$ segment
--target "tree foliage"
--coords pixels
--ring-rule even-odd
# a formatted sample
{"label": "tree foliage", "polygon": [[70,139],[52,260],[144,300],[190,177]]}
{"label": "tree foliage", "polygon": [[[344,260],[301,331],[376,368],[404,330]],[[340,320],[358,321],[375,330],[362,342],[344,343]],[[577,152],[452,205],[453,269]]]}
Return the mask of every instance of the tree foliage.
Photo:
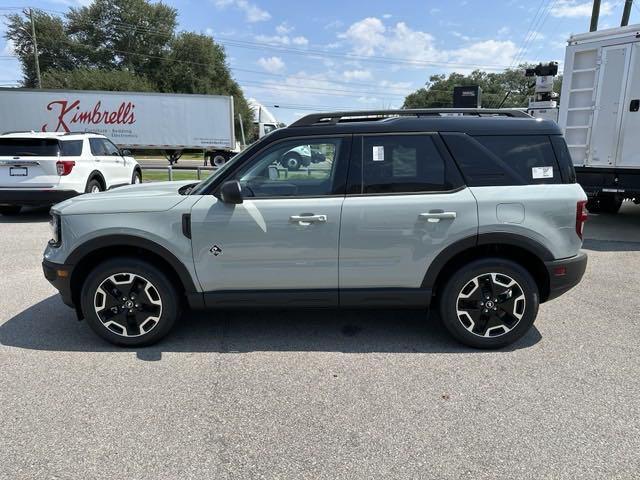
{"label": "tree foliage", "polygon": [[[506,108],[515,107],[527,107],[528,99],[534,92],[534,78],[524,76],[524,70],[532,65],[521,64],[518,68],[510,69],[498,73],[475,70],[469,74],[453,73],[446,75],[432,75],[424,87],[408,95],[405,99],[404,108],[438,108],[451,107],[453,100],[453,90],[455,86],[462,86],[479,85],[482,90],[482,106],[496,108],[501,105]],[[555,91],[559,92],[559,85],[561,85],[562,77],[556,77]]]}
{"label": "tree foliage", "polygon": [[[248,137],[252,136],[253,115],[240,87],[231,75],[224,49],[209,36],[188,32],[176,33],[177,10],[162,3],[153,3],[149,0],[94,0],[90,5],[69,9],[63,18],[37,10],[33,10],[43,87],[90,90],[129,91],[152,91],[170,93],[186,93],[232,95],[235,103],[235,112],[240,114]],[[23,70],[23,86],[32,88],[37,86],[30,21],[26,12],[8,16],[8,27],[4,37],[13,42]]]}

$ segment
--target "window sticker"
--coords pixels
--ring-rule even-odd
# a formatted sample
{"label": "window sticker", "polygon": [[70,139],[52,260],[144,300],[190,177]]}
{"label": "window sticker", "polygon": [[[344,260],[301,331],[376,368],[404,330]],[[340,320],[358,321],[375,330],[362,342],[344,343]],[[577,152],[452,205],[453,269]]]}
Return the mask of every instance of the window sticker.
{"label": "window sticker", "polygon": [[532,167],[532,178],[534,179],[553,178],[553,167],[551,166],[545,166],[543,167]]}
{"label": "window sticker", "polygon": [[384,146],[373,146],[373,161],[375,162],[380,161],[384,161]]}

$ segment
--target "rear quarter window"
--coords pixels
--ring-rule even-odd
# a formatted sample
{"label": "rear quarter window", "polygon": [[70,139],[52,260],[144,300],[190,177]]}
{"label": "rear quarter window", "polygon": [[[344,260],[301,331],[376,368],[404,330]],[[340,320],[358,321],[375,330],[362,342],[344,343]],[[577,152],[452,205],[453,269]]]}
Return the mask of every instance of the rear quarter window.
{"label": "rear quarter window", "polygon": [[544,135],[516,135],[514,136],[474,136],[476,140],[513,170],[523,179],[525,184],[549,184],[562,183],[561,175],[549,137]]}
{"label": "rear quarter window", "polygon": [[62,141],[60,145],[61,145],[61,156],[69,157],[70,156],[82,156],[83,140],[74,140],[72,141]]}

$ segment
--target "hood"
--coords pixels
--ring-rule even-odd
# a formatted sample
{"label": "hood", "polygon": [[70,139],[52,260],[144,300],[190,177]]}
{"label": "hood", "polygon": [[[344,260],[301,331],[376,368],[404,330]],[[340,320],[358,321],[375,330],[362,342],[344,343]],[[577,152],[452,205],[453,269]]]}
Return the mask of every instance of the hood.
{"label": "hood", "polygon": [[102,192],[77,196],[55,205],[52,209],[53,212],[65,215],[84,214],[151,212],[157,212],[171,209],[188,197],[179,193],[181,188],[194,183],[194,181],[175,181],[171,182],[157,182],[125,186]]}

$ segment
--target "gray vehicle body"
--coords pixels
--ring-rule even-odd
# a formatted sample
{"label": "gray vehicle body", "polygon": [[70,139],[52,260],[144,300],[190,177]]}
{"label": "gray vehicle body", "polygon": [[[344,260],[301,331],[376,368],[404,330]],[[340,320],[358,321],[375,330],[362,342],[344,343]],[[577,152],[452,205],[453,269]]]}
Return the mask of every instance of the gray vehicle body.
{"label": "gray vehicle body", "polygon": [[[345,191],[317,196],[253,198],[246,196],[241,204],[224,203],[219,196],[220,185],[244,164],[250,163],[280,142],[316,137],[341,137],[348,148],[336,161],[354,164],[361,139],[369,135],[429,135],[445,155],[443,132],[465,135],[494,132],[506,135],[560,136],[558,128],[554,123],[522,118],[399,118],[387,120],[325,126],[294,126],[277,131],[239,155],[209,180],[206,190],[185,195],[192,182],[170,182],[139,185],[70,199],[53,207],[52,213],[60,217],[60,245],[48,245],[44,254],[45,275],[59,289],[65,302],[82,314],[78,306],[79,289],[90,268],[103,259],[118,255],[132,255],[148,259],[172,276],[192,308],[224,306],[396,306],[417,307],[428,306],[444,276],[463,259],[475,258],[497,252],[527,265],[539,285],[541,302],[560,295],[580,281],[587,259],[580,251],[582,240],[576,229],[576,203],[587,199],[581,187],[574,182],[496,186],[469,186],[467,180],[448,191],[379,194]],[[299,220],[312,214],[321,221]],[[553,274],[560,265],[564,270],[562,276]],[[63,270],[69,273],[60,279],[55,272]]]}

